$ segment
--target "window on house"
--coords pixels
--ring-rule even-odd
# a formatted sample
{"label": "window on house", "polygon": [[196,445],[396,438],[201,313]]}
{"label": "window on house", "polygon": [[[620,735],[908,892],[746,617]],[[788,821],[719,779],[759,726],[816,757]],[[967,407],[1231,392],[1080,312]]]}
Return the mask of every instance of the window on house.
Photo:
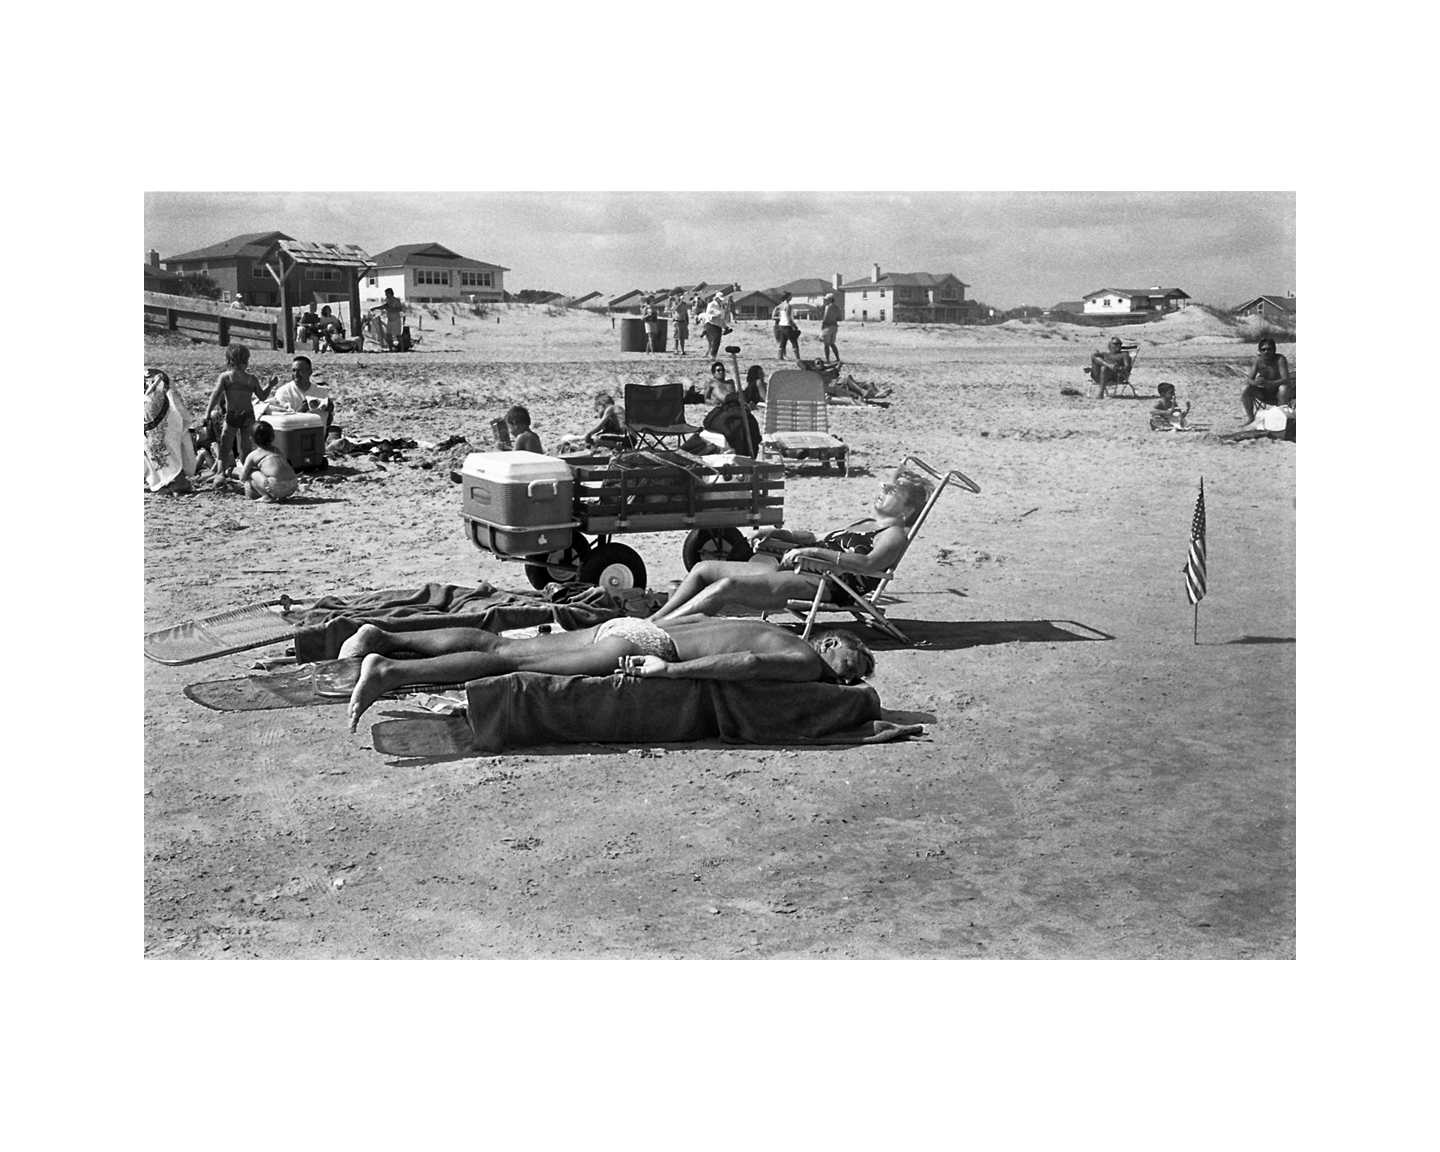
{"label": "window on house", "polygon": [[339,279],[339,273],[338,269],[328,268],[306,267],[304,274],[305,280],[318,281],[335,281]]}
{"label": "window on house", "polygon": [[269,275],[263,262],[252,263],[250,275],[254,278],[268,278]]}
{"label": "window on house", "polygon": [[883,322],[886,318],[885,310],[880,310],[878,316],[879,320]]}
{"label": "window on house", "polygon": [[492,272],[468,271],[462,270],[459,274],[461,287],[493,287],[493,276]]}
{"label": "window on house", "polygon": [[415,283],[449,286],[449,270],[429,269],[415,269]]}
{"label": "window on house", "polygon": [[374,287],[378,286],[378,277],[372,276],[367,278],[367,286]]}
{"label": "window on house", "polygon": [[862,321],[868,318],[868,311],[862,309],[861,315]]}
{"label": "window on house", "polygon": [[868,299],[868,290],[862,290],[862,299]]}
{"label": "window on house", "polygon": [[1105,297],[1102,302],[1102,306],[1109,307],[1111,304],[1111,300],[1109,297]]}

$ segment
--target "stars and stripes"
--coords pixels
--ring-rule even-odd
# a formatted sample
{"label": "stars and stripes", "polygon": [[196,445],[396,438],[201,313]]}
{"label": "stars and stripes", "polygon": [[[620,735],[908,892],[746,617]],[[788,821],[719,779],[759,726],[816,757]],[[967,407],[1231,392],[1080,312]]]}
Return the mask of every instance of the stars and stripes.
{"label": "stars and stripes", "polygon": [[1187,561],[1182,570],[1185,577],[1187,598],[1192,605],[1196,605],[1206,595],[1206,515],[1203,482],[1202,476],[1192,521],[1190,543]]}

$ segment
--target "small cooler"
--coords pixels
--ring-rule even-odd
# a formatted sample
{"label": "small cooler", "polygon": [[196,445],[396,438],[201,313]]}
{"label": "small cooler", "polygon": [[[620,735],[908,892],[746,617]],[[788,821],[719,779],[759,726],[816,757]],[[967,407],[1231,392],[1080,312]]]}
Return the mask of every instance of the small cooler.
{"label": "small cooler", "polygon": [[275,449],[297,470],[325,468],[327,463],[324,451],[326,438],[324,416],[314,413],[268,413],[261,418],[275,430]]}
{"label": "small cooler", "polygon": [[526,556],[560,551],[570,546],[573,528],[577,526],[573,508],[573,475],[569,465],[562,459],[524,451],[471,453],[462,466],[462,513],[471,541],[479,548],[501,555]]}

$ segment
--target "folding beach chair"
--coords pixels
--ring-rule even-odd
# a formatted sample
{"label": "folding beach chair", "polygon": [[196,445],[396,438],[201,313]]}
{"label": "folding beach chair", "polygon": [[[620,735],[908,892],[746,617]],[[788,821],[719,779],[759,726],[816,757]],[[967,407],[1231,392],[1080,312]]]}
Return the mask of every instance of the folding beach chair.
{"label": "folding beach chair", "polygon": [[780,370],[770,376],[766,398],[764,431],[762,435],[762,454],[795,461],[817,461],[827,470],[833,461],[844,476],[847,472],[848,445],[829,431],[827,394],[824,379],[819,373],[808,371]]}
{"label": "folding beach chair", "polygon": [[[679,381],[653,384],[625,383],[624,404],[627,439],[631,448],[677,449],[689,438],[702,430],[686,423],[684,416],[684,387]],[[666,438],[674,438],[674,444],[666,444]]]}
{"label": "folding beach chair", "polygon": [[953,483],[978,495],[980,488],[975,482],[957,470],[940,473],[916,456],[907,456],[901,466],[901,471],[913,466],[938,482],[917,519],[907,530],[905,548],[891,566],[883,573],[877,586],[869,592],[862,591],[855,574],[841,572],[833,561],[802,559],[797,563],[797,570],[819,574],[822,578],[813,600],[790,600],[786,609],[805,622],[802,637],[808,639],[818,614],[823,611],[849,612],[857,621],[880,630],[903,644],[911,643],[901,630],[887,620],[881,600],[899,565],[946,487]]}
{"label": "folding beach chair", "polygon": [[[1138,358],[1139,346],[1136,342],[1122,342],[1120,350],[1129,356],[1129,367],[1117,370],[1117,378],[1115,382],[1106,386],[1114,389],[1114,395],[1119,396],[1121,388],[1128,388],[1132,397],[1138,397],[1135,387],[1131,381],[1131,377]],[[1093,379],[1092,368],[1087,366],[1084,370],[1087,375],[1091,375]],[[1095,385],[1100,385],[1100,380],[1094,380]]]}

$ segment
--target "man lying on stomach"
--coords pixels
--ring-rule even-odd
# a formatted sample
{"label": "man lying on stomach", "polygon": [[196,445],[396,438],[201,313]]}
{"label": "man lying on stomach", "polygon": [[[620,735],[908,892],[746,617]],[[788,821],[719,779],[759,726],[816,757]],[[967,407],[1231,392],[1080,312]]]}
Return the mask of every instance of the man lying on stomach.
{"label": "man lying on stomach", "polygon": [[454,684],[521,671],[566,675],[604,676],[617,670],[636,677],[726,680],[828,681],[854,685],[873,671],[874,657],[853,633],[832,630],[805,640],[791,632],[763,621],[699,617],[690,617],[659,623],[622,616],[591,628],[513,639],[469,627],[392,633],[367,623],[341,647],[340,658],[363,657],[359,679],[352,693],[348,712],[350,730],[354,732],[363,713],[385,693],[413,684]]}

